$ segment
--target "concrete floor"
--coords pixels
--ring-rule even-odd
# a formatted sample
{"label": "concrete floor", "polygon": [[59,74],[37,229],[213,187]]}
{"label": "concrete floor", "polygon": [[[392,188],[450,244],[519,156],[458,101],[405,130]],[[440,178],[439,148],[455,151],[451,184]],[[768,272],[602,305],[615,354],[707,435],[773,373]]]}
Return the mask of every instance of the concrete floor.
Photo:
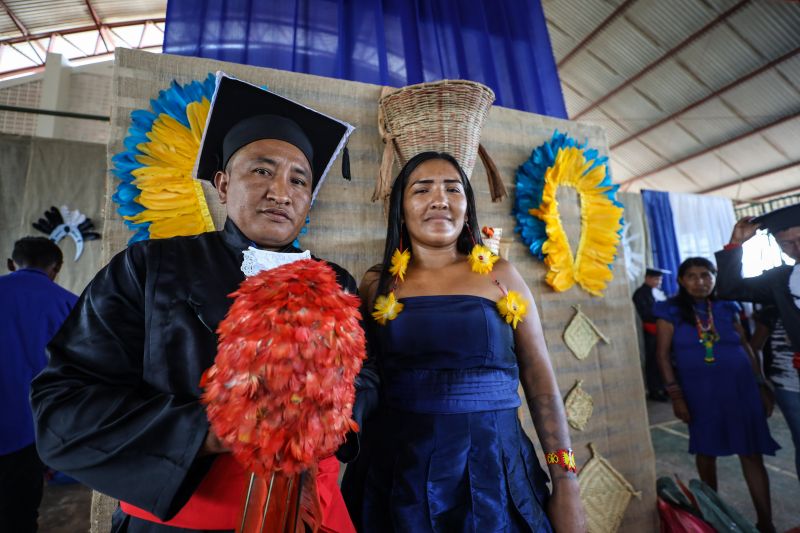
{"label": "concrete floor", "polygon": [[[793,456],[793,446],[787,425],[777,406],[769,422],[772,437],[783,447],[773,457],[765,456],[765,464],[770,480],[774,524],[778,532],[785,532],[800,526],[800,485],[795,470]],[[652,440],[655,452],[657,477],[677,474],[686,485],[691,478],[698,478],[694,462],[694,456],[688,454],[688,431],[686,425],[674,417],[670,403],[648,402],[648,412],[650,419]],[[722,499],[755,524],[755,513],[737,456],[719,458],[717,462],[718,474],[718,491]]]}
{"label": "concrete floor", "polygon": [[[777,408],[769,421],[772,434],[782,447],[774,457],[766,457],[765,462],[770,478],[774,520],[777,530],[782,533],[800,526],[800,483],[794,470],[792,444],[787,426]],[[655,451],[657,477],[677,474],[685,484],[691,479],[697,477],[693,457],[688,454],[688,434],[686,425],[673,417],[670,403],[648,402],[652,438]],[[91,492],[85,486],[75,485],[47,486],[40,511],[40,533],[83,533],[88,531],[91,500]],[[722,498],[746,517],[755,523],[755,513],[736,457],[723,457],[718,460],[718,477],[719,491]]]}
{"label": "concrete floor", "polygon": [[91,490],[81,484],[71,484],[67,485],[49,485],[45,486],[43,499],[39,509],[39,533],[85,533],[89,531],[91,502]]}

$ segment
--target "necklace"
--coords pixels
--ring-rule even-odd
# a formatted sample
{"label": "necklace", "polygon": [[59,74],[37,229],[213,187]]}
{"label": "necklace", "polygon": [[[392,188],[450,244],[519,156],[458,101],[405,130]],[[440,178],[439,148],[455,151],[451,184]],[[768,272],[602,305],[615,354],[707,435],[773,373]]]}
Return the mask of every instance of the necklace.
{"label": "necklace", "polygon": [[720,337],[715,327],[711,302],[710,300],[706,300],[707,304],[707,321],[704,323],[696,310],[694,311],[696,326],[700,344],[704,345],[705,351],[704,362],[709,365],[715,363],[714,348],[715,343],[719,341]]}

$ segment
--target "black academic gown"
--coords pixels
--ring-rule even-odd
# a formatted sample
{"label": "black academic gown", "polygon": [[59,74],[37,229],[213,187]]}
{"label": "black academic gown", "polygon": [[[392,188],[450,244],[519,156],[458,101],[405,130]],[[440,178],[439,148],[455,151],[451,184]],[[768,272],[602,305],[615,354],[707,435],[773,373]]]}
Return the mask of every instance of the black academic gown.
{"label": "black academic gown", "polygon": [[718,271],[716,288],[719,298],[731,300],[752,302],[768,304],[774,304],[777,308],[793,347],[796,352],[800,352],[800,310],[795,304],[789,290],[788,283],[793,267],[785,265],[771,269],[756,277],[750,278],[743,278],[741,274],[742,262],[742,248],[738,247],[730,250],[723,250],[715,253]]}
{"label": "black academic gown", "polygon": [[[664,389],[663,380],[657,364],[656,349],[656,336],[644,330],[645,360],[645,377],[648,393],[653,396],[656,397],[662,394]],[[637,312],[642,322],[655,323],[657,319],[653,313],[653,308],[655,304],[655,299],[653,295],[653,288],[646,284],[642,284],[634,293],[632,298]]]}
{"label": "black academic gown", "polygon": [[[64,325],[49,345],[50,363],[32,383],[32,405],[35,413],[38,451],[45,463],[99,491],[143,509],[166,521],[173,517],[188,500],[214,461],[214,457],[197,458],[209,428],[204,407],[199,403],[201,374],[214,362],[217,345],[216,329],[233,301],[227,296],[238,288],[245,276],[241,271],[242,253],[251,243],[229,219],[223,231],[137,243],[115,256],[87,287]],[[354,418],[359,421],[361,410],[377,396],[377,375],[367,364],[356,382],[357,396]],[[129,517],[126,530],[175,533],[181,530]],[[341,286],[355,295],[358,289],[351,274],[331,262]],[[341,460],[351,460],[357,451],[357,438],[351,437],[337,455]],[[296,248],[288,247],[283,252],[300,252]]]}

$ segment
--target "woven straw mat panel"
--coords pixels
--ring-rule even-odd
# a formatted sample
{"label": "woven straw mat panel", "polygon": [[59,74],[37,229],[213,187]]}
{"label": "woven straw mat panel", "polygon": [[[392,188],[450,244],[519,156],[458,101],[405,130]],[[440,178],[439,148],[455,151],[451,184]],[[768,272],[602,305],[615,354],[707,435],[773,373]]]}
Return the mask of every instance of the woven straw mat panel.
{"label": "woven straw mat panel", "polygon": [[[633,500],[622,523],[620,531],[640,532],[656,530],[654,456],[649,433],[634,325],[634,312],[626,279],[621,247],[614,267],[615,277],[603,298],[592,297],[577,286],[564,293],[555,293],[544,282],[545,266],[533,257],[516,238],[510,249],[510,259],[528,282],[536,300],[562,395],[567,393],[579,378],[595,402],[594,414],[584,431],[571,431],[579,467],[591,457],[586,444],[591,440],[606,459],[620,471],[636,490],[643,491],[643,500]],[[312,210],[309,232],[300,242],[319,256],[341,264],[359,280],[367,268],[380,260],[386,225],[381,202],[370,203],[383,149],[377,127],[377,103],[382,88],[378,86],[209,60],[117,49],[113,93],[112,126],[107,157],[122,150],[131,110],[147,107],[149,100],[174,79],[182,83],[205,78],[209,72],[221,70],[255,84],[266,84],[274,91],[354,124],[357,128],[349,144],[353,182],[342,181],[340,160],[336,162]],[[608,154],[607,142],[602,128],[496,107],[491,109],[481,141],[492,156],[513,196],[513,178],[516,168],[529,157],[532,149],[549,138],[556,127]],[[596,344],[586,361],[578,361],[565,346],[561,336],[577,305],[612,342]],[[504,234],[513,237],[514,219],[510,215],[512,200],[491,204],[483,166],[477,163],[472,179],[476,196],[480,224],[504,228]],[[123,248],[130,235],[107,198],[104,244],[105,260]],[[558,193],[564,224],[572,243],[577,243],[580,227],[578,196],[571,189]],[[523,425],[536,443],[535,433],[527,412],[523,416]],[[109,190],[116,186],[113,176],[108,179]]]}

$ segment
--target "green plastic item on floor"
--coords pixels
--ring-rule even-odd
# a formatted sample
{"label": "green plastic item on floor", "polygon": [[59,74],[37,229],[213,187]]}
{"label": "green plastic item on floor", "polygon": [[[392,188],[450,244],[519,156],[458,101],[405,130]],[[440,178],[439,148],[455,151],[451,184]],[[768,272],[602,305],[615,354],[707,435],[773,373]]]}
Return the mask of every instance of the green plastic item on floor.
{"label": "green plastic item on floor", "polygon": [[703,519],[711,524],[716,530],[721,532],[750,533],[758,533],[757,529],[751,524],[734,509],[724,502],[714,490],[700,480],[694,479],[689,481],[689,488],[695,498],[702,513]]}
{"label": "green plastic item on floor", "polygon": [[657,479],[657,495],[669,504],[682,509],[695,515],[702,518],[699,512],[692,503],[674,479],[669,476],[663,476]]}

